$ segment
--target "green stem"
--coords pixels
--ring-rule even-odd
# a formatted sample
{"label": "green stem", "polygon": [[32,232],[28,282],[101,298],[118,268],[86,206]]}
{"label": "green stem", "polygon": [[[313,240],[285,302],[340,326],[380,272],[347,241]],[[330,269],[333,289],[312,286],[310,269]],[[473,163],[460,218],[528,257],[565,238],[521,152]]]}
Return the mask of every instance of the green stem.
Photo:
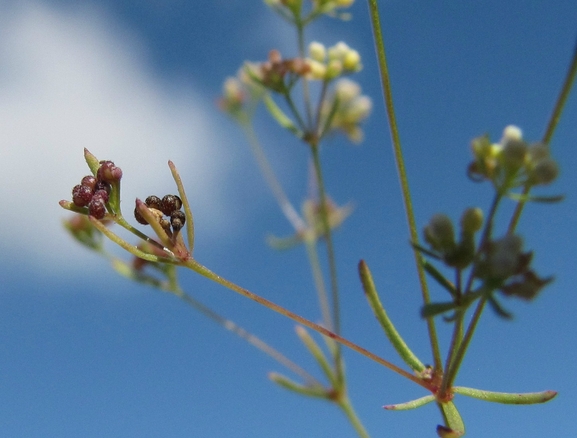
{"label": "green stem", "polygon": [[222,316],[210,308],[183,291],[180,287],[177,278],[177,272],[176,267],[172,266],[168,273],[169,284],[165,291],[173,294],[184,302],[192,307],[203,315],[224,328],[240,337],[303,379],[307,384],[317,386],[322,385],[318,381],[301,367],[289,359],[277,350],[259,338],[246,330],[232,321]]}
{"label": "green stem", "polygon": [[[545,132],[542,141],[545,144],[549,144],[560,119],[563,109],[568,98],[573,84],[577,75],[577,47],[576,45],[571,64],[551,115]],[[508,228],[508,234],[512,234],[514,231],[517,225],[525,205],[525,200],[521,199],[517,204]],[[524,199],[528,195],[531,187],[526,185],[522,194]]]}
{"label": "green stem", "polygon": [[[333,316],[332,319],[333,323],[332,326],[336,334],[340,334],[341,330],[340,323],[340,309],[337,274],[336,261],[331,229],[329,223],[327,205],[327,198],[326,193],[320,160],[319,147],[318,143],[311,143],[311,150],[313,157],[313,161],[318,184],[320,203],[320,212],[324,230],[327,248],[327,253],[329,264]],[[341,355],[341,349],[339,346],[335,351],[335,365],[340,376],[343,375]]]}
{"label": "green stem", "polygon": [[354,409],[348,397],[346,396],[339,400],[338,406],[343,410],[349,421],[352,425],[360,438],[369,438],[369,434],[364,427]]}
{"label": "green stem", "polygon": [[[448,389],[453,385],[466,351],[469,345],[486,302],[486,297],[481,297],[471,321],[465,334],[463,336],[464,311],[460,313],[454,327],[453,332],[450,350],[447,356],[446,368],[439,391],[439,396],[444,397]],[[502,197],[498,192],[494,197],[490,207],[487,220],[481,237],[478,246],[477,255],[485,246],[491,236],[494,218]],[[477,264],[475,263],[471,269],[467,281],[463,294],[467,295],[471,293],[471,288],[475,277]]]}
{"label": "green stem", "polygon": [[309,261],[311,268],[321,310],[323,322],[328,329],[334,330],[332,323],[332,319],[331,312],[325,285],[318,255],[316,240],[312,241],[305,239],[305,244]]}
{"label": "green stem", "polygon": [[262,148],[254,130],[254,127],[250,121],[241,124],[249,143],[250,147],[254,157],[267,184],[288,221],[289,221],[297,233],[302,232],[306,229],[306,225],[290,202],[277,178],[273,169]]}
{"label": "green stem", "polygon": [[[302,79],[303,95],[307,120],[307,127],[310,131],[313,122],[312,113],[311,101],[310,96],[309,83],[307,78],[303,77]],[[305,55],[304,27],[307,25],[301,20],[299,16],[295,23],[297,30],[297,40],[299,56],[300,58],[304,59]]]}
{"label": "green stem", "polygon": [[483,296],[479,301],[465,334],[455,354],[450,367],[445,373],[442,386],[438,396],[442,397],[446,390],[448,388],[452,387],[468,347],[471,341],[477,325],[487,300],[486,296]]}
{"label": "green stem", "polygon": [[[419,242],[418,233],[414,216],[407,176],[395,114],[390,81],[385,51],[384,41],[381,29],[378,7],[378,0],[368,0],[374,39],[376,48],[384,99],[386,106],[393,147],[403,198],[410,235],[410,241],[415,243]],[[427,318],[427,323],[432,353],[436,372],[442,372],[442,362],[434,318]],[[430,297],[424,269],[421,261],[422,257],[417,250],[414,254],[424,304],[430,303]]]}

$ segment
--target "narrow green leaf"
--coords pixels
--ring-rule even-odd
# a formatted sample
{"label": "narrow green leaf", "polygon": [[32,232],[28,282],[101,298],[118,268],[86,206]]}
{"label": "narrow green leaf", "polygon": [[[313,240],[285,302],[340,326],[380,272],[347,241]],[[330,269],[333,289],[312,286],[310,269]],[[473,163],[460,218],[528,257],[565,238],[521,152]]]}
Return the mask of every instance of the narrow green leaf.
{"label": "narrow green leaf", "polygon": [[398,332],[383,307],[376,290],[370,270],[365,262],[361,260],[358,267],[361,281],[366,295],[370,305],[376,317],[384,331],[387,337],[397,352],[407,365],[415,371],[420,372],[426,369],[424,365],[412,351]]}
{"label": "narrow green leaf", "polygon": [[383,406],[384,409],[389,410],[408,410],[417,408],[425,405],[435,400],[435,396],[431,394],[421,398],[407,402],[398,404],[388,405]]}
{"label": "narrow green leaf", "polygon": [[100,166],[100,162],[88,149],[84,148],[84,157],[87,164],[94,176],[96,176],[98,170]]}
{"label": "narrow green leaf", "polygon": [[460,307],[459,304],[452,302],[444,302],[440,303],[430,303],[423,306],[421,310],[421,316],[424,318],[430,318],[451,310],[454,310]]}
{"label": "narrow green leaf", "polygon": [[321,139],[329,132],[335,115],[338,109],[339,103],[339,99],[335,98],[328,116],[325,121],[320,134],[319,139]]}
{"label": "narrow green leaf", "polygon": [[166,289],[164,283],[160,280],[153,277],[149,275],[144,274],[134,269],[130,265],[123,261],[118,259],[112,259],[111,263],[115,271],[121,275],[133,281],[153,287],[162,290]]}
{"label": "narrow green leaf", "polygon": [[452,282],[451,282],[438,271],[435,266],[428,262],[427,260],[423,259],[422,263],[425,270],[437,283],[449,292],[453,297],[457,297],[457,293],[455,287]]}
{"label": "narrow green leaf", "polygon": [[486,401],[505,404],[514,404],[525,405],[543,403],[550,401],[557,395],[557,391],[548,390],[540,392],[528,393],[507,393],[481,390],[473,388],[461,387],[453,387],[453,392]]}
{"label": "narrow green leaf", "polygon": [[[454,403],[452,402],[446,402],[438,405],[442,412],[445,422],[449,429],[445,427],[441,426],[437,428],[437,433],[442,437],[457,437],[465,435],[465,428],[464,423]],[[448,435],[444,435],[441,433],[451,433]]]}
{"label": "narrow green leaf", "polygon": [[295,329],[297,334],[303,343],[317,362],[322,370],[333,386],[336,386],[338,382],[337,382],[335,374],[325,355],[320,347],[303,326],[298,325]]}
{"label": "narrow green leaf", "polygon": [[268,245],[277,250],[284,250],[292,248],[302,243],[302,239],[295,235],[286,237],[278,237],[273,235],[269,235],[265,238]]}
{"label": "narrow green leaf", "polygon": [[411,242],[409,242],[413,248],[421,253],[438,260],[441,260],[441,257],[436,253],[426,248],[425,248],[417,243]]}
{"label": "narrow green leaf", "polygon": [[513,314],[504,309],[498,301],[491,295],[488,298],[488,302],[493,311],[499,316],[505,319],[509,319],[509,320],[513,318]]}
{"label": "narrow green leaf", "polygon": [[525,202],[550,203],[557,203],[562,201],[565,199],[565,195],[545,196],[541,196],[527,195],[516,193],[508,193],[507,196],[511,199],[518,201]]}
{"label": "narrow green leaf", "polygon": [[269,94],[264,96],[263,101],[268,110],[271,115],[279,124],[279,125],[293,133],[297,138],[302,139],[304,135],[301,130],[297,128],[293,121],[286,115],[271,97]]}
{"label": "narrow green leaf", "polygon": [[302,395],[318,398],[328,399],[329,397],[326,389],[321,386],[308,386],[297,383],[290,379],[278,373],[272,372],[268,376],[270,380],[274,382],[280,386],[284,388]]}

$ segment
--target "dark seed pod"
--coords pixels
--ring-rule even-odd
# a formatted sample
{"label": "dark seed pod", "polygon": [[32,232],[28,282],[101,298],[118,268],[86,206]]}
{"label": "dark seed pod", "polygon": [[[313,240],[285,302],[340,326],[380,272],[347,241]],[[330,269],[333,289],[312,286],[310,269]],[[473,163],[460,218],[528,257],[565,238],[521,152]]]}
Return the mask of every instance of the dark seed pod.
{"label": "dark seed pod", "polygon": [[122,170],[118,167],[111,161],[101,161],[100,166],[97,172],[97,177],[99,180],[107,182],[113,184],[119,181],[122,177]]}
{"label": "dark seed pod", "polygon": [[74,204],[79,207],[84,207],[88,205],[93,197],[91,188],[80,184],[74,187],[72,191],[72,199]]}
{"label": "dark seed pod", "polygon": [[162,200],[158,197],[153,195],[146,197],[145,204],[150,208],[154,208],[158,210],[161,210]]}
{"label": "dark seed pod", "polygon": [[183,212],[179,210],[176,210],[171,213],[171,223],[173,231],[176,232],[180,230],[184,225],[186,220],[186,216]]}
{"label": "dark seed pod", "polygon": [[159,220],[159,223],[164,230],[170,235],[170,223],[166,218],[165,220],[164,218]]}
{"label": "dark seed pod", "polygon": [[94,190],[95,184],[97,183],[97,179],[94,176],[90,175],[86,175],[81,181],[81,185],[88,187],[92,190]]}
{"label": "dark seed pod", "polygon": [[165,195],[162,200],[161,210],[165,215],[170,216],[173,211],[179,210],[182,206],[182,201],[178,196],[174,195]]}
{"label": "dark seed pod", "polygon": [[106,190],[102,190],[102,189],[94,192],[93,197],[92,199],[99,198],[105,203],[107,203],[109,199],[109,195]]}
{"label": "dark seed pod", "polygon": [[106,209],[105,204],[102,199],[103,198],[97,197],[91,200],[88,206],[89,212],[89,214],[97,219],[103,219],[106,213]]}
{"label": "dark seed pod", "polygon": [[113,187],[108,183],[104,181],[97,181],[95,185],[94,186],[93,191],[96,192],[100,190],[102,190],[106,191],[109,196]]}
{"label": "dark seed pod", "polygon": [[144,225],[148,225],[148,224],[147,220],[143,217],[137,208],[135,206],[134,212],[134,216],[137,222]]}

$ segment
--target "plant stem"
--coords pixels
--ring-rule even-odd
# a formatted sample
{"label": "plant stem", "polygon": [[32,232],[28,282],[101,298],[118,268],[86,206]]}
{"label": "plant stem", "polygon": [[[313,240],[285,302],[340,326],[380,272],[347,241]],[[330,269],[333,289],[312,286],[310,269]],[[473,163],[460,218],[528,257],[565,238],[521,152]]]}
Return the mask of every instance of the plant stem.
{"label": "plant stem", "polygon": [[[307,120],[307,129],[311,130],[313,121],[309,85],[307,77],[303,77],[302,80],[303,93],[303,97]],[[306,25],[299,16],[295,23],[297,30],[297,40],[299,56],[303,60],[305,56],[304,28]]]}
{"label": "plant stem", "polygon": [[324,324],[329,330],[334,330],[329,302],[318,255],[317,246],[317,240],[311,241],[305,238],[305,244],[313,276],[321,310],[322,318]]}
{"label": "plant stem", "polygon": [[246,330],[232,321],[222,316],[210,308],[183,291],[179,285],[176,274],[176,267],[172,266],[168,273],[169,284],[165,291],[171,293],[196,310],[219,325],[235,334],[273,359],[303,379],[309,385],[321,386],[321,383],[301,367],[289,359],[277,350],[256,336]]}
{"label": "plant stem", "polygon": [[[412,204],[401,144],[395,116],[390,80],[386,58],[384,41],[381,29],[377,0],[368,0],[370,14],[380,73],[384,99],[386,107],[393,147],[405,208],[411,242],[417,243],[419,239]],[[432,353],[436,372],[442,372],[442,362],[434,318],[427,318],[427,324]],[[430,303],[430,297],[424,269],[421,261],[422,257],[417,250],[414,254],[424,305]]]}
{"label": "plant stem", "polygon": [[[324,231],[324,236],[326,241],[328,261],[329,262],[330,280],[333,309],[332,325],[333,329],[336,334],[340,334],[341,330],[340,323],[340,309],[338,285],[336,262],[331,230],[328,216],[326,191],[324,185],[324,180],[322,174],[322,169],[320,161],[319,146],[316,142],[310,144],[313,157],[313,161],[318,184],[318,188],[321,208],[320,210]],[[343,366],[341,358],[341,349],[339,345],[335,351],[335,365],[339,376],[343,376]]]}
{"label": "plant stem", "polygon": [[361,438],[370,438],[368,433],[361,422],[358,416],[354,410],[348,396],[345,395],[338,403],[339,407],[342,409],[357,433]]}
{"label": "plant stem", "polygon": [[306,225],[288,199],[271,166],[259,142],[251,122],[248,121],[241,124],[249,143],[252,152],[268,187],[269,187],[285,216],[297,233],[302,232],[306,229]]}
{"label": "plant stem", "polygon": [[427,382],[367,350],[318,324],[314,323],[309,320],[241,287],[209,270],[209,269],[192,259],[182,261],[182,265],[215,282],[282,315],[298,323],[332,339],[341,344],[393,371],[424,388],[428,390],[431,390]]}
{"label": "plant stem", "polygon": [[[543,137],[542,142],[547,145],[549,144],[560,119],[564,107],[570,93],[570,91],[577,75],[577,47],[576,45],[571,64],[553,110]],[[508,234],[512,234],[514,231],[517,225],[525,205],[525,200],[521,199],[517,204],[508,228]],[[525,187],[522,193],[523,197],[529,194],[531,186],[525,186]]]}
{"label": "plant stem", "polygon": [[[480,317],[484,308],[486,301],[486,296],[481,297],[464,336],[463,333],[463,327],[465,312],[460,312],[454,326],[450,349],[446,362],[446,368],[439,391],[439,396],[442,398],[453,384]],[[493,223],[494,218],[499,204],[502,198],[501,194],[497,193],[494,198],[490,207],[486,223],[478,244],[477,255],[485,246],[491,236]],[[474,263],[469,274],[463,294],[469,294],[475,277],[477,264]]]}

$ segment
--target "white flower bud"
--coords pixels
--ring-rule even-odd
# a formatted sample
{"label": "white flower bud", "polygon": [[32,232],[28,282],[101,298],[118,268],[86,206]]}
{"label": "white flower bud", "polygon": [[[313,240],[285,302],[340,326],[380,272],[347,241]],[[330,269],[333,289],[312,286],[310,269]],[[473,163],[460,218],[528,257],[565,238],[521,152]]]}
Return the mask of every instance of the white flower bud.
{"label": "white flower bud", "polygon": [[338,99],[342,102],[349,102],[356,98],[361,93],[361,89],[359,85],[355,82],[349,79],[343,78],[338,81],[335,86],[335,93]]}
{"label": "white flower bud", "polygon": [[342,42],[339,42],[335,45],[329,48],[328,53],[329,60],[335,59],[342,60],[346,54],[350,49],[348,45],[345,43],[341,41]]}
{"label": "white flower bud", "polygon": [[353,101],[347,112],[347,115],[350,121],[354,123],[359,123],[361,120],[366,118],[369,114],[372,108],[372,103],[371,99],[366,95],[356,97]]}
{"label": "white flower bud", "polygon": [[343,66],[346,70],[353,71],[359,71],[362,67],[360,61],[361,59],[359,54],[356,50],[350,49],[345,54],[343,58]]}
{"label": "white flower bud", "polygon": [[327,73],[327,68],[324,64],[313,59],[307,59],[307,63],[310,69],[309,73],[307,75],[308,78],[314,80],[322,80],[326,77]]}
{"label": "white flower bud", "polygon": [[310,58],[316,61],[320,62],[324,62],[326,58],[326,49],[324,45],[318,42],[314,41],[309,44],[309,52]]}
{"label": "white flower bud", "polygon": [[333,60],[330,60],[327,66],[326,78],[329,79],[333,79],[341,75],[343,68],[342,62],[341,61],[336,59],[331,59]]}
{"label": "white flower bud", "polygon": [[502,145],[508,141],[515,140],[522,140],[522,130],[516,126],[512,125],[510,125],[505,128],[503,133],[503,137],[501,141]]}

